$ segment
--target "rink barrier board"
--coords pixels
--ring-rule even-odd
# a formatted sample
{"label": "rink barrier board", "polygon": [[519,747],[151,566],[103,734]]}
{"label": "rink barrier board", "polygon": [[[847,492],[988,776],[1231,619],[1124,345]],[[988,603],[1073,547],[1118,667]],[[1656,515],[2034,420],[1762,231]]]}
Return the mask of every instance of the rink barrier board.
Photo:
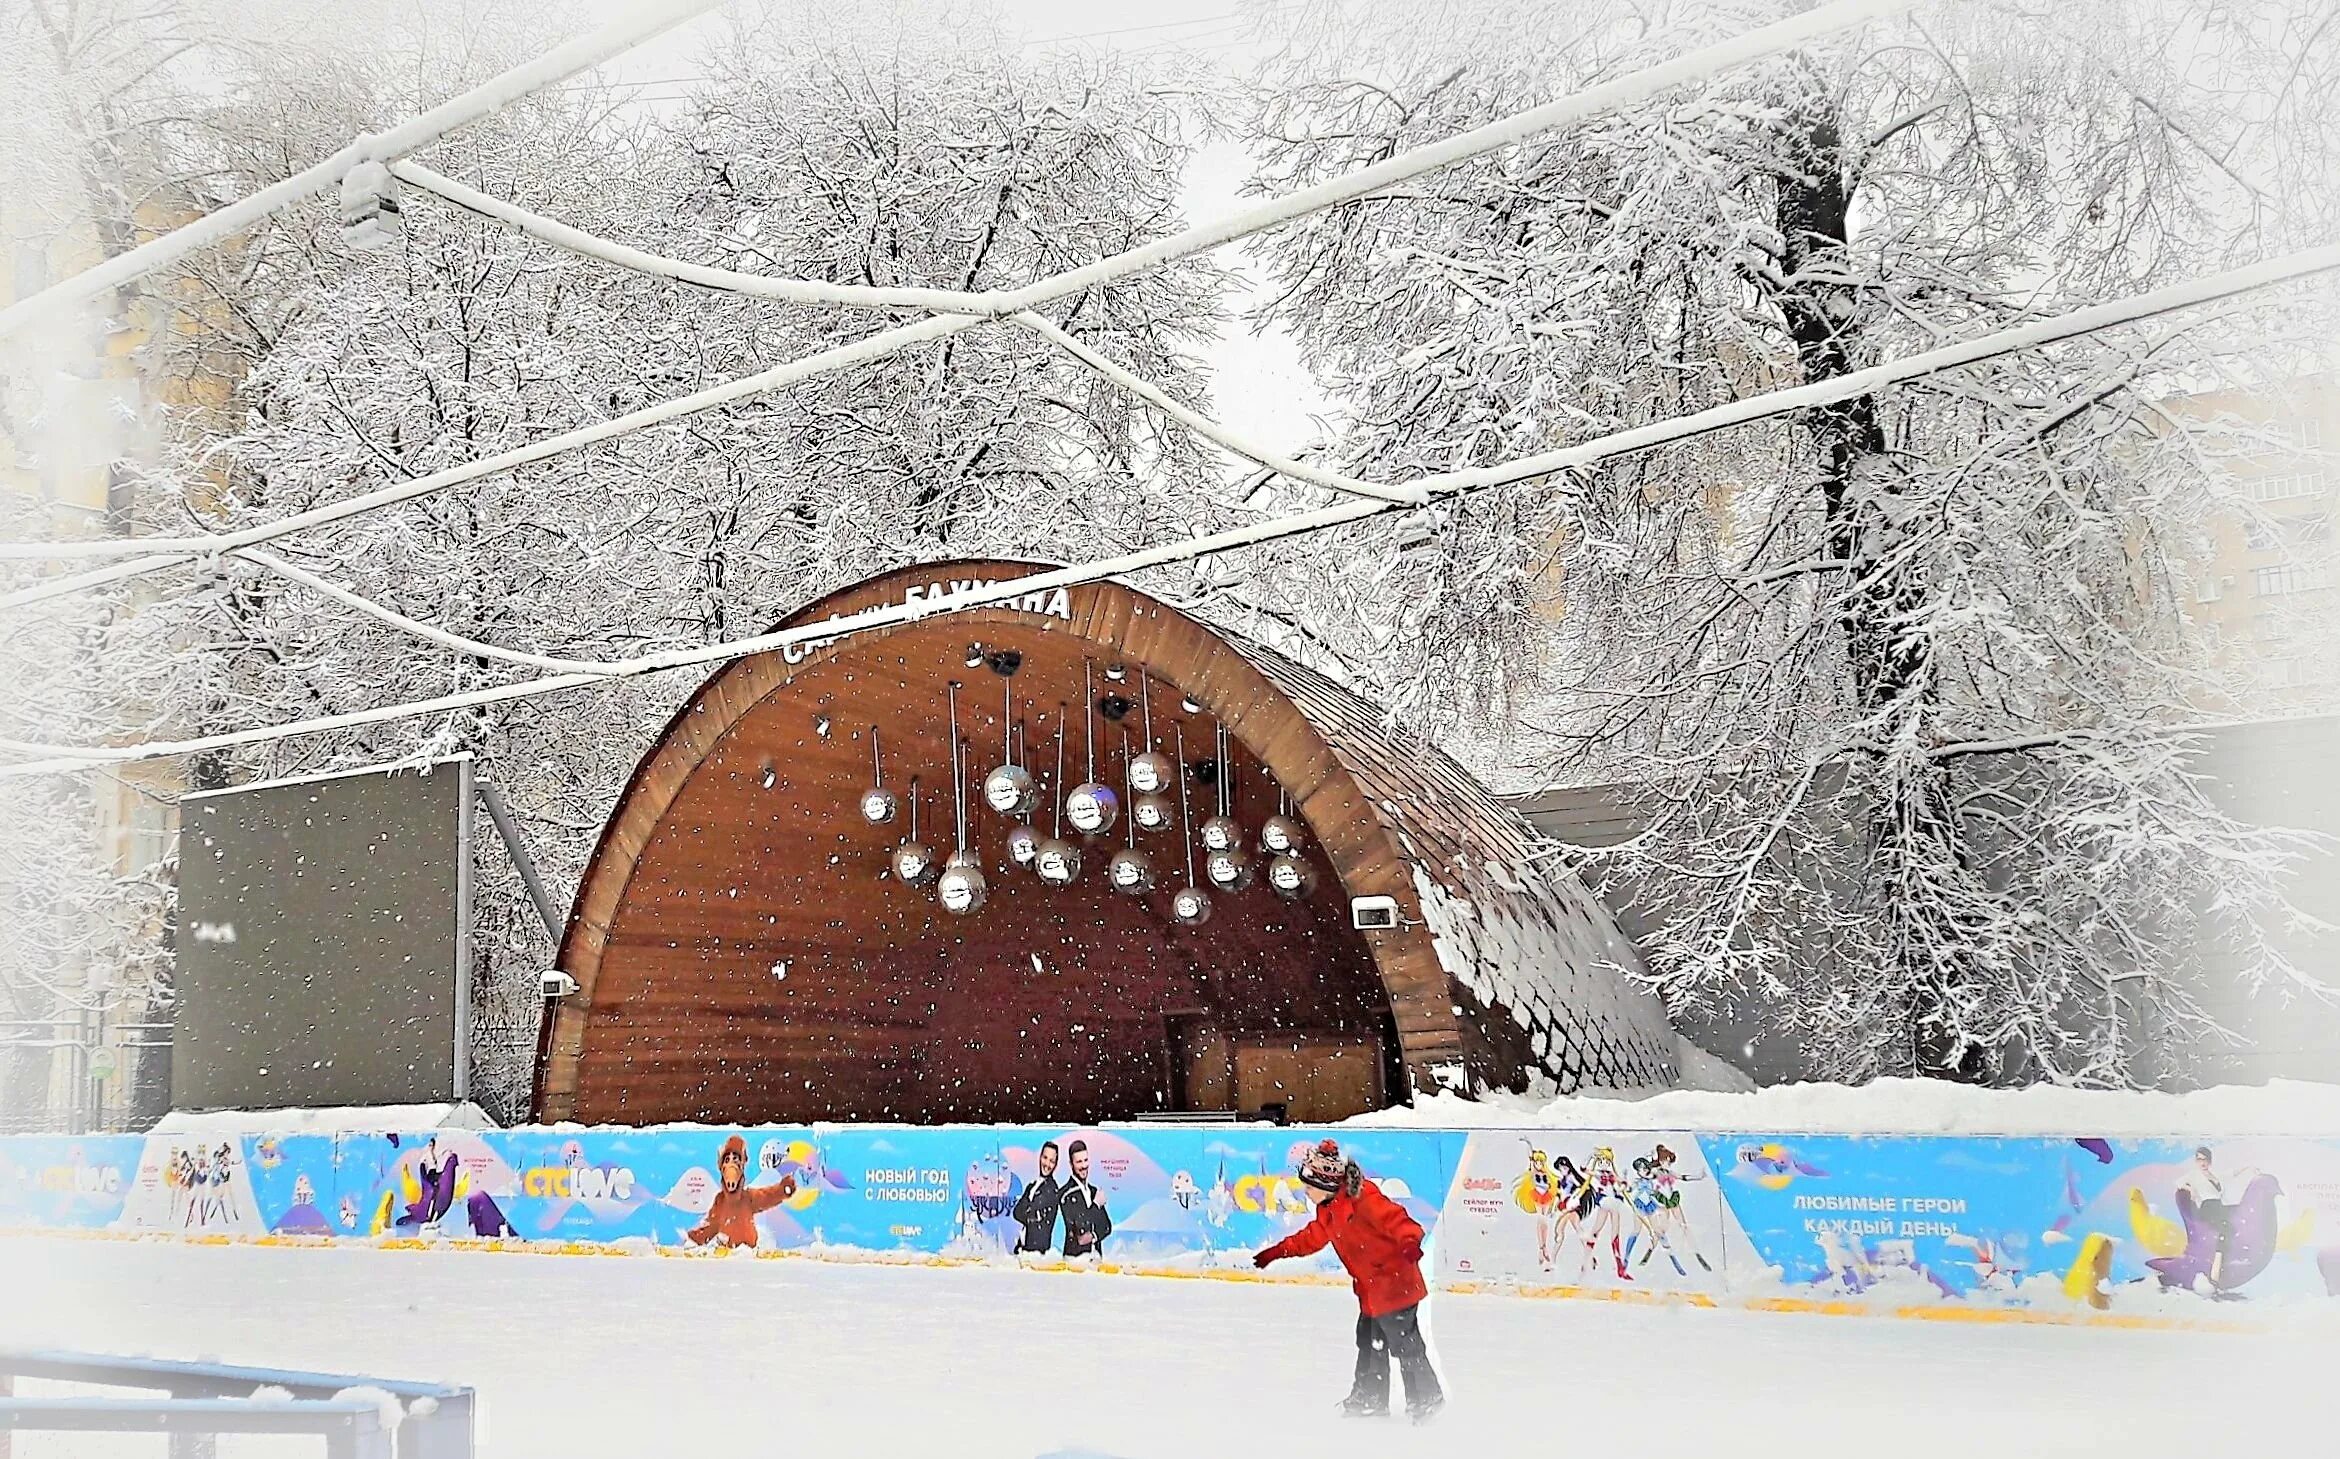
{"label": "rink barrier board", "polygon": [[[689,1252],[582,1242],[555,1243],[471,1238],[401,1238],[347,1239],[269,1235],[247,1236],[0,1228],[0,1238],[59,1239],[217,1248],[258,1247],[288,1250],[364,1249],[391,1252],[445,1252],[632,1259],[798,1261],[905,1269],[977,1269],[1044,1275],[1225,1282],[1285,1286],[1346,1287],[1345,1277],[1319,1274],[1289,1275],[1238,1269],[1186,1269],[1068,1261],[1003,1263],[979,1258],[903,1257],[888,1253],[815,1253],[787,1250]],[[1738,1300],[1701,1293],[1642,1292],[1570,1286],[1506,1287],[1488,1283],[1444,1282],[1436,1290],[1454,1295],[1507,1297],[1537,1301],[1597,1301],[1626,1306],[1675,1307],[1803,1315],[2246,1335],[2275,1331],[2273,1324],[2158,1315],[2044,1311],[2012,1307],[1920,1305],[1889,1307],[1853,1301],[1829,1301],[1784,1297],[1750,1297]]]}
{"label": "rink barrier board", "polygon": [[[1886,1136],[1665,1131],[1302,1129],[1266,1127],[927,1127],[818,1125],[255,1136],[0,1137],[0,1229],[298,1247],[333,1244],[589,1255],[752,1253],[878,1264],[996,1267],[1263,1282],[1343,1283],[1332,1253],[1255,1272],[1249,1253],[1302,1225],[1310,1210],[1292,1173],[1301,1152],[1329,1134],[1426,1227],[1432,1285],[1447,1292],[1940,1320],[2252,1331],[2251,1307],[2328,1302],[2340,1293],[2340,1139],[2280,1136],[2134,1138]],[[1100,1261],[1010,1255],[1044,1144],[1056,1145],[1061,1175],[1076,1141],[1116,1228]],[[745,1156],[740,1189],[717,1201],[726,1145]]]}

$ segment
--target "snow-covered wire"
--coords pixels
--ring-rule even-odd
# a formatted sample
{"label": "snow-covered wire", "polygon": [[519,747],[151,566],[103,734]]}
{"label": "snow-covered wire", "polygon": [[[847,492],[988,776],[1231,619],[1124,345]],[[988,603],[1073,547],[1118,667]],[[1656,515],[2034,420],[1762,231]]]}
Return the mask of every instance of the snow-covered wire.
{"label": "snow-covered wire", "polygon": [[624,53],[718,5],[725,0],[641,0],[618,19],[582,37],[578,37],[380,133],[360,137],[331,156],[283,180],[48,287],[0,311],[0,338],[4,338],[51,310],[87,302],[198,251],[223,242],[279,210],[336,186],[350,169],[363,162],[390,160],[432,144],[448,133],[498,111],[518,99]]}
{"label": "snow-covered wire", "polygon": [[[0,598],[3,609],[178,565],[190,557],[220,552],[441,491],[472,479],[784,385],[839,367],[963,330],[987,318],[1003,318],[1279,226],[1285,222],[1547,131],[1648,99],[1664,91],[1779,52],[1917,3],[1913,0],[1836,0],[1823,6],[1333,178],[1153,242],[1011,290],[964,295],[968,311],[882,332],[855,343],[577,431],[305,513],[236,532],[175,539],[110,539],[0,544],[0,560],[86,558],[156,554],[118,569],[60,578]],[[597,250],[612,247],[595,238],[566,230]]]}
{"label": "snow-covered wire", "polygon": [[[731,641],[681,648],[603,665],[600,672],[559,675],[417,701],[178,741],[152,741],[116,746],[9,745],[15,751],[49,757],[0,767],[0,779],[204,752],[515,700],[624,677],[724,660],[1003,602],[1037,591],[1080,585],[1343,525],[1402,509],[1395,502],[1353,501],[1144,548],[1119,556],[860,612],[841,618]],[[1850,399],[1891,385],[2340,268],[2340,245],[2316,248],[2007,329],[1826,380],[1769,391],[1685,416],[1637,427],[1510,463],[1426,476],[1416,483],[1434,496],[1456,495],[1565,471],[1708,433]]]}
{"label": "snow-covered wire", "polygon": [[745,398],[888,355],[905,346],[947,337],[987,322],[977,316],[938,316],[875,334],[751,375],[604,421],[283,518],[226,533],[189,536],[0,544],[0,559],[112,556],[128,551],[150,554],[112,567],[50,579],[0,598],[0,608],[16,607],[263,542],[439,492],[461,484]]}
{"label": "snow-covered wire", "polygon": [[542,655],[503,647],[466,637],[409,617],[260,549],[242,548],[232,554],[397,629],[434,644],[471,655],[555,672],[606,675],[612,670],[600,662]]}
{"label": "snow-covered wire", "polygon": [[[698,264],[654,254],[587,233],[469,187],[410,160],[390,169],[399,177],[455,205],[516,228],[552,246],[637,272],[743,296],[812,305],[918,310],[997,317],[993,305],[997,293],[844,284],[769,276]],[[1424,498],[1410,487],[1384,485],[1317,468],[1278,453],[1191,409],[1147,381],[1095,351],[1041,315],[1021,309],[1010,316],[1015,323],[1038,334],[1159,411],[1237,455],[1295,479],[1349,494],[1417,504]]]}

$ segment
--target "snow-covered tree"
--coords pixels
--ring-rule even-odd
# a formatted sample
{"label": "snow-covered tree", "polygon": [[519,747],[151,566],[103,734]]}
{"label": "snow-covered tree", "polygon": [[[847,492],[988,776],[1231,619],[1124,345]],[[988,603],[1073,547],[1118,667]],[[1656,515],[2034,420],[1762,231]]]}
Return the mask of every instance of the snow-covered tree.
{"label": "snow-covered tree", "polygon": [[[1036,335],[1002,324],[275,544],[282,561],[436,628],[514,651],[594,660],[751,634],[818,592],[920,555],[1105,553],[1202,509],[1212,462]],[[466,183],[590,231],[663,253],[780,275],[972,289],[1021,282],[1170,232],[1186,144],[1179,104],[1111,55],[1019,52],[992,22],[962,9],[908,6],[830,17],[752,6],[710,43],[706,81],[678,106],[642,105],[590,79],[545,92],[447,139],[423,160]],[[342,248],[331,202],[289,212],[185,275],[203,299],[174,367],[235,382],[223,435],[192,429],[146,492],[148,521],[161,530],[222,530],[279,517],[631,411],[899,323],[877,312],[814,310],[682,288],[567,254],[408,190],[402,244],[364,255]],[[143,729],[215,730],[484,687],[532,669],[427,643],[250,560],[233,558],[126,619],[108,646],[110,682]],[[193,771],[208,784],[467,750],[501,783],[560,897],[570,887],[633,760],[695,673],[212,756]],[[539,47],[470,35],[449,53],[405,46],[273,78],[213,134],[240,192]],[[476,1003],[488,1025],[480,1072],[508,1113],[523,1094],[547,939],[484,823]],[[1188,352],[1214,319],[1216,274],[1191,264],[1068,300],[1053,315],[1063,327],[1191,399],[1200,396]]]}
{"label": "snow-covered tree", "polygon": [[[1677,1004],[1753,994],[1835,1075],[1901,1070],[2121,1083],[2135,1076],[2103,1013],[2128,979],[2180,1044],[2212,1034],[2214,983],[2312,987],[2275,942],[2285,845],[2215,811],[2171,736],[2218,688],[2185,613],[2188,566],[2225,491],[2217,458],[2253,446],[2232,423],[2179,416],[2157,402],[2210,381],[2270,384],[2311,359],[2329,289],[2137,325],[1444,507],[1432,532],[1354,531],[1347,554],[1378,552],[1384,574],[1308,574],[1297,551],[1255,582],[1348,623],[1331,648],[1375,670],[1405,717],[1434,733],[1499,700],[1544,783],[1617,781],[1645,788],[1651,829],[1613,857],[1628,882],[1670,888],[1652,964]],[[1275,316],[1295,332],[1348,410],[1344,465],[1389,479],[1507,459],[1903,354],[2331,237],[2336,33],[2324,8],[2105,3],[1934,7],[1307,218],[1266,242]],[[1771,0],[1569,5],[1451,0],[1427,15],[1326,2],[1268,16],[1284,44],[1262,75],[1254,126],[1263,189],[1311,183],[1793,11]]]}

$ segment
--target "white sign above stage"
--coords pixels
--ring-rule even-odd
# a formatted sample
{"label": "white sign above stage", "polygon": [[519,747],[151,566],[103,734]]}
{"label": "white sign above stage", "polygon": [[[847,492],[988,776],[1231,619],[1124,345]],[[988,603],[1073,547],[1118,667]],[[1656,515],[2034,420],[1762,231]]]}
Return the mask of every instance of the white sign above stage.
{"label": "white sign above stage", "polygon": [[[968,606],[1025,612],[1070,622],[1072,617],[1068,590],[1063,587],[1036,590],[1016,597]],[[959,579],[906,586],[901,596],[875,606],[890,607],[941,601],[955,594],[993,587],[1002,579]],[[839,641],[842,635],[783,645],[779,651],[785,663],[796,665]],[[831,614],[828,621],[841,621],[847,614]]]}

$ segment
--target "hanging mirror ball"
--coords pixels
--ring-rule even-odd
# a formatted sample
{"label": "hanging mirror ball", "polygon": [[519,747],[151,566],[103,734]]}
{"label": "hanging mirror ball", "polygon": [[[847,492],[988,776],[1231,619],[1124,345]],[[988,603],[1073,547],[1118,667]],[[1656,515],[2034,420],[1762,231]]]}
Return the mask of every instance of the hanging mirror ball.
{"label": "hanging mirror ball", "polygon": [[880,787],[873,787],[864,791],[860,801],[860,812],[867,823],[874,825],[884,825],[894,821],[899,809],[899,799],[893,791]]}
{"label": "hanging mirror ball", "polygon": [[1266,877],[1269,886],[1279,896],[1292,901],[1302,900],[1309,896],[1314,886],[1314,873],[1307,863],[1295,855],[1285,853],[1274,856],[1268,863]]}
{"label": "hanging mirror ball", "polygon": [[978,866],[964,862],[951,865],[940,876],[937,889],[939,901],[945,910],[956,915],[970,915],[983,905],[987,891],[986,879]]}
{"label": "hanging mirror ball", "polygon": [[1068,796],[1065,805],[1066,818],[1083,834],[1096,834],[1109,829],[1117,823],[1119,815],[1119,797],[1110,787],[1091,781],[1075,787]]}
{"label": "hanging mirror ball", "polygon": [[1112,887],[1117,891],[1132,895],[1139,895],[1150,891],[1154,884],[1154,875],[1149,856],[1144,852],[1133,849],[1125,849],[1114,853],[1108,864],[1108,879]]}
{"label": "hanging mirror ball", "polygon": [[1198,926],[1210,920],[1212,909],[1210,898],[1202,889],[1190,886],[1181,888],[1173,895],[1171,905],[1174,920],[1182,925]]}
{"label": "hanging mirror ball", "polygon": [[1305,829],[1297,819],[1284,815],[1276,815],[1268,818],[1263,824],[1260,837],[1262,847],[1272,853],[1294,853],[1305,844]]}
{"label": "hanging mirror ball", "polygon": [[1055,837],[1040,842],[1033,867],[1043,881],[1053,886],[1067,886],[1077,878],[1081,863],[1079,848]]}
{"label": "hanging mirror ball", "polygon": [[1031,869],[1036,858],[1043,840],[1034,828],[1028,825],[1017,825],[1010,830],[1006,839],[1006,851],[1011,864],[1020,868]]}
{"label": "hanging mirror ball", "polygon": [[930,848],[922,842],[906,841],[897,848],[892,859],[895,875],[906,884],[923,887],[935,879],[941,870]]}
{"label": "hanging mirror ball", "polygon": [[1003,815],[1022,817],[1029,813],[1036,801],[1036,787],[1031,773],[1017,765],[1002,765],[987,775],[983,785],[984,800],[993,810]]}
{"label": "hanging mirror ball", "polygon": [[1149,751],[1132,758],[1126,774],[1131,787],[1143,795],[1164,791],[1172,782],[1173,774],[1169,758],[1161,753]]}
{"label": "hanging mirror ball", "polygon": [[1139,829],[1151,832],[1166,830],[1172,825],[1175,817],[1175,803],[1168,797],[1158,793],[1140,795],[1132,804],[1132,818]]}
{"label": "hanging mirror ball", "polygon": [[1205,821],[1200,828],[1200,837],[1205,849],[1215,852],[1235,850],[1242,840],[1239,824],[1229,816],[1213,816]]}
{"label": "hanging mirror ball", "polygon": [[1239,848],[1211,851],[1205,859],[1205,875],[1212,885],[1223,891],[1238,891],[1249,885],[1253,875],[1253,865],[1251,857]]}

